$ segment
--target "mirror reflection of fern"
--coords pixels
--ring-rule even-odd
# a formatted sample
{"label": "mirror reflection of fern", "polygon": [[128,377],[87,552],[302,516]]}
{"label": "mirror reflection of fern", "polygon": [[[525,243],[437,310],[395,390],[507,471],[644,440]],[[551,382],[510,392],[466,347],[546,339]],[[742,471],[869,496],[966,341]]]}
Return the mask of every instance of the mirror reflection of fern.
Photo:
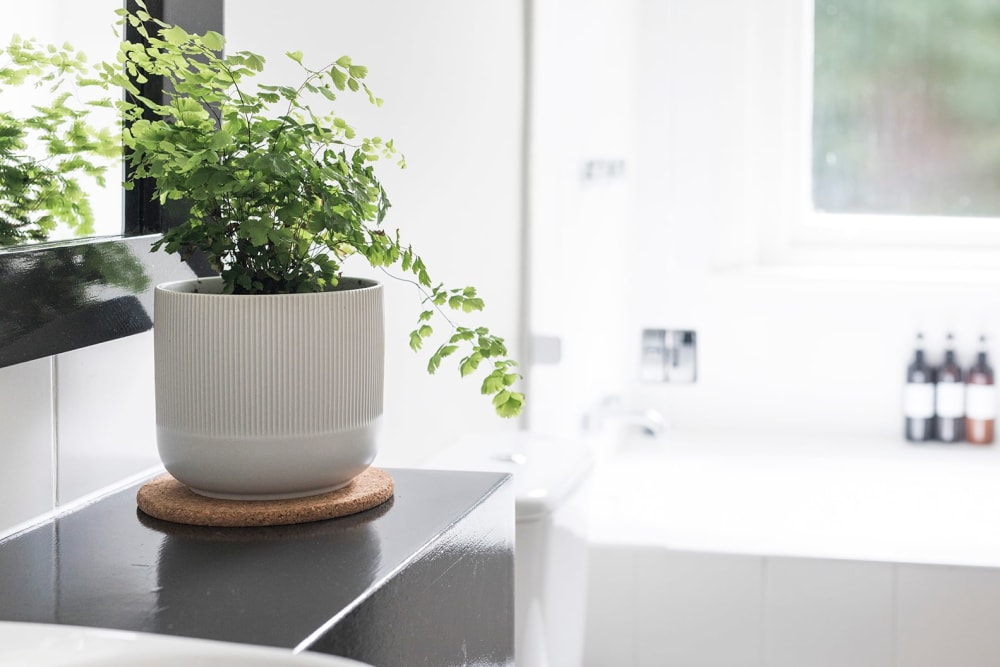
{"label": "mirror reflection of fern", "polygon": [[97,85],[83,53],[66,44],[60,46],[39,44],[36,40],[15,36],[6,47],[0,47],[0,91],[6,92],[24,86],[32,103],[27,112],[0,108],[0,246],[47,241],[52,231],[62,224],[77,236],[93,234],[94,217],[88,195],[81,183],[90,180],[103,186],[106,171],[112,159],[121,155],[120,143],[109,128],[97,128],[88,120],[91,107],[112,105],[109,98],[83,101],[73,92]]}

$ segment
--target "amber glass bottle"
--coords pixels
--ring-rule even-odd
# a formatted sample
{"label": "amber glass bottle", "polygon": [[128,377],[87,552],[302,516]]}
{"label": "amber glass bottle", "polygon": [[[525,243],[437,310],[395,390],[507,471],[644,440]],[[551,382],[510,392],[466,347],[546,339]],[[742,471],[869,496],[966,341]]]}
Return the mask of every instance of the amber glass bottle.
{"label": "amber glass bottle", "polygon": [[980,337],[980,343],[976,361],[969,371],[966,378],[966,436],[969,443],[986,445],[994,442],[994,427],[996,412],[996,399],[993,370],[988,361],[985,337]]}

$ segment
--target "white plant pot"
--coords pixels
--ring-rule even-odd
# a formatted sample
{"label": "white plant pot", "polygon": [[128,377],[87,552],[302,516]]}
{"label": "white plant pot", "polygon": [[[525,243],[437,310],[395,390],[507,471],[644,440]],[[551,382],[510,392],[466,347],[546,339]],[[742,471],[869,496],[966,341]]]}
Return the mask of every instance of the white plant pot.
{"label": "white plant pot", "polygon": [[154,327],[157,438],[160,457],[168,472],[200,495],[234,499],[267,499],[294,498],[323,493],[344,486],[370,465],[376,454],[376,438],[383,410],[384,352],[383,286],[371,280],[344,277],[337,291],[315,294],[263,295],[224,295],[221,277],[165,283],[155,288]]}

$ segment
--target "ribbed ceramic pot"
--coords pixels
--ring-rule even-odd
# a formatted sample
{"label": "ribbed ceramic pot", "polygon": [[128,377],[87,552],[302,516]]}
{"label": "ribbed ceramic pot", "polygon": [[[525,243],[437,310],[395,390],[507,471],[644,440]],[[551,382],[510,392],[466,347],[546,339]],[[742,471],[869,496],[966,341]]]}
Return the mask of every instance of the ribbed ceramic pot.
{"label": "ribbed ceramic pot", "polygon": [[336,291],[314,294],[264,295],[224,295],[221,277],[165,283],[156,287],[154,301],[154,333],[157,435],[160,458],[170,474],[199,494],[229,499],[270,499],[304,497],[343,487],[370,465],[376,454],[376,438],[383,410],[384,352],[383,286],[369,279],[343,278]]}

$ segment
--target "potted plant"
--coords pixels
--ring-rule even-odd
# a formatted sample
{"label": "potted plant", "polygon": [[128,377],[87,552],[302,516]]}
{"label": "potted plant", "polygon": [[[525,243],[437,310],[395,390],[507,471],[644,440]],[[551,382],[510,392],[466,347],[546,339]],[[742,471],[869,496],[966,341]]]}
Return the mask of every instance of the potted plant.
{"label": "potted plant", "polygon": [[90,106],[111,106],[110,98],[82,100],[75,95],[93,74],[83,53],[66,44],[61,46],[40,44],[37,40],[14,36],[6,47],[0,47],[0,90],[8,91],[17,86],[30,86],[43,91],[31,100],[30,111],[19,113],[13,109],[0,109],[0,247],[47,241],[52,231],[61,224],[80,237],[93,233],[93,213],[88,196],[81,182],[90,179],[102,186],[110,158],[121,157],[121,147],[110,129],[94,127],[88,119]]}
{"label": "potted plant", "polygon": [[[364,81],[368,70],[345,57],[316,70],[306,66],[300,52],[287,55],[302,67],[303,79],[297,87],[256,83],[265,59],[247,50],[224,55],[224,37],[212,31],[199,36],[151,17],[142,3],[136,13],[119,12],[142,38],[142,43],[123,41],[118,63],[104,65],[104,82],[123,87],[124,142],[134,178],[151,178],[159,201],[183,200],[191,206],[188,221],[167,231],[154,245],[171,253],[204,252],[220,274],[217,278],[160,285],[155,292],[155,329],[158,448],[167,470],[198,493],[230,498],[266,498],[311,495],[346,484],[369,465],[375,454],[375,435],[382,412],[383,337],[381,284],[342,275],[343,262],[351,258],[384,268],[399,266],[421,289],[424,305],[408,343],[417,351],[434,332],[433,322],[444,319],[450,331],[429,357],[428,371],[433,373],[447,356],[455,356],[462,377],[483,368],[481,388],[503,418],[519,414],[525,397],[512,388],[519,377],[502,340],[484,327],[457,326],[446,316],[445,307],[468,314],[484,307],[474,287],[451,289],[432,282],[420,256],[395,233],[381,227],[390,203],[373,167],[381,157],[402,161],[391,140],[361,138],[329,106],[340,94],[359,93],[382,105]],[[137,84],[162,76],[166,96],[162,103],[143,97]]]}

